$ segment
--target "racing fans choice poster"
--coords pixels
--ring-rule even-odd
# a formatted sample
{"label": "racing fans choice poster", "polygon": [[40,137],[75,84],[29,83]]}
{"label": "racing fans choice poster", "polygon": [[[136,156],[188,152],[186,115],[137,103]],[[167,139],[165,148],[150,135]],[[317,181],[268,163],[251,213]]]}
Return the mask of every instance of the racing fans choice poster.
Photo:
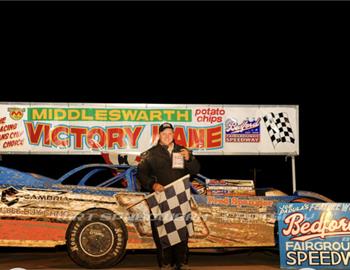
{"label": "racing fans choice poster", "polygon": [[98,154],[102,152],[114,152],[139,154],[157,142],[159,125],[167,121],[174,125],[176,142],[193,150],[195,154],[212,155],[243,155],[266,154],[299,155],[299,145],[298,106],[287,105],[283,106],[236,105],[144,104],[99,104],[57,103],[0,103],[0,153],[11,153]]}
{"label": "racing fans choice poster", "polygon": [[350,203],[278,203],[277,206],[279,239],[280,249],[280,262],[281,268],[288,269],[350,269]]}

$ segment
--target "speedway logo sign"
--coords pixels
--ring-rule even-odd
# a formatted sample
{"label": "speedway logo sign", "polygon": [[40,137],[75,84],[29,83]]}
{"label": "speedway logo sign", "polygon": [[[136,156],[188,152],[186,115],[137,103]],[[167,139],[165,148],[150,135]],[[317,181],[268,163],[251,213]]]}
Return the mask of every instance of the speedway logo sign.
{"label": "speedway logo sign", "polygon": [[[139,154],[158,142],[158,130],[160,125],[165,122],[171,122],[175,127],[174,138],[177,143],[187,147],[197,154],[229,154],[233,155],[250,154],[279,154],[298,155],[299,151],[298,130],[298,106],[292,106],[215,105],[153,104],[123,104],[31,103],[0,103],[0,154],[12,153],[99,154],[103,152],[114,152]],[[262,119],[270,115],[278,115],[282,113],[288,124],[288,132],[295,140],[284,140],[280,138],[286,134],[284,123],[280,123],[278,118],[270,117],[268,125],[264,125]]]}
{"label": "speedway logo sign", "polygon": [[278,209],[280,257],[281,268],[292,269],[299,269],[309,267],[316,269],[350,269],[350,203],[309,203],[305,204],[301,203],[278,203]]}

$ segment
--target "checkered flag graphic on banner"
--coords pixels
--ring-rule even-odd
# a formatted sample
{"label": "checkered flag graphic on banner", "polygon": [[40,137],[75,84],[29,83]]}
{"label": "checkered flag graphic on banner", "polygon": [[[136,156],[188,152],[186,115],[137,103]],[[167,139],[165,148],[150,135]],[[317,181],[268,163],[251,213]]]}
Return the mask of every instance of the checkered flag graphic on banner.
{"label": "checkered flag graphic on banner", "polygon": [[295,143],[295,139],[294,136],[289,119],[287,114],[283,112],[277,114],[271,113],[270,113],[264,116],[263,119],[265,123],[270,137],[274,147],[279,143],[284,143],[288,142],[291,143]]}
{"label": "checkered flag graphic on banner", "polygon": [[163,249],[178,244],[194,234],[193,224],[191,218],[191,209],[190,202],[191,196],[189,179],[191,175],[187,175],[166,186],[163,192],[157,193],[153,193],[145,198],[154,217],[157,230],[161,245]]}

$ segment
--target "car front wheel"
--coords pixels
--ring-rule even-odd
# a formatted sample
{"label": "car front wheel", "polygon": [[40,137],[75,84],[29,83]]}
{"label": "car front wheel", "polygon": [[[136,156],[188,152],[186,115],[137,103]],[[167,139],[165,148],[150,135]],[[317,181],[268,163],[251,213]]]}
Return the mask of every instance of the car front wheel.
{"label": "car front wheel", "polygon": [[127,240],[127,230],[123,221],[118,216],[114,215],[111,211],[103,209],[91,209],[80,214],[70,225],[67,231],[67,247],[70,258],[77,264],[83,267],[90,268],[107,268],[116,265],[125,255]]}

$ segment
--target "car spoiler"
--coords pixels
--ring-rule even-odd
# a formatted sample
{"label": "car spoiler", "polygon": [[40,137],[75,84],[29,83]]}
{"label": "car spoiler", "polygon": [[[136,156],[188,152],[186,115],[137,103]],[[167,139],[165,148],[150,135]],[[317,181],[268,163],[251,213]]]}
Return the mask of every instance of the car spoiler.
{"label": "car spoiler", "polygon": [[327,197],[314,192],[308,191],[296,190],[293,195],[296,196],[300,197],[304,197],[312,199],[314,199],[318,200],[322,202],[335,202]]}

